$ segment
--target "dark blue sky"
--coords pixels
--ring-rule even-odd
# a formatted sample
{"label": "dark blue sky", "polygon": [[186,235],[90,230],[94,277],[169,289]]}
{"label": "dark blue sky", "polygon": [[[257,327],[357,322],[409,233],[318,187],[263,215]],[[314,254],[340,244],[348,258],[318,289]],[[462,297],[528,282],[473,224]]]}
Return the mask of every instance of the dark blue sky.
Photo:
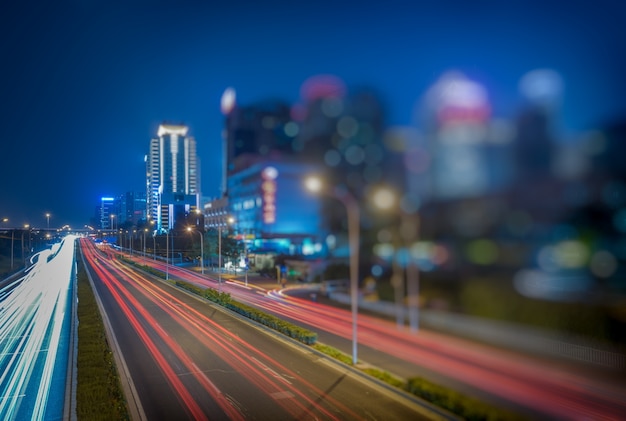
{"label": "dark blue sky", "polygon": [[203,194],[216,197],[219,188],[222,116],[219,107],[221,93],[229,86],[236,88],[239,103],[246,104],[269,98],[297,101],[301,84],[315,74],[335,74],[351,86],[369,86],[381,93],[389,124],[412,124],[413,109],[427,89],[446,71],[459,70],[486,87],[495,115],[511,118],[521,103],[517,82],[528,71],[542,67],[557,70],[564,82],[561,128],[569,134],[589,129],[626,114],[626,3],[619,0],[579,1],[418,1],[352,2],[314,1],[227,2],[62,0],[55,2],[24,2],[4,9],[0,21],[1,80],[0,217],[9,217],[11,226],[45,226],[45,212],[52,213],[51,226],[87,224],[100,197],[144,188],[143,157],[160,121],[187,123],[197,141],[202,164]]}

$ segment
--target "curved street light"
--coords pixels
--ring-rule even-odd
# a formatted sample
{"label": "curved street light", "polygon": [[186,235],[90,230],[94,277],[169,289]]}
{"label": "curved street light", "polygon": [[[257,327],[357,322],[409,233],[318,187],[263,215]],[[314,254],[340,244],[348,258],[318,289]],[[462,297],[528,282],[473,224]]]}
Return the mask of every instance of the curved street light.
{"label": "curved street light", "polygon": [[[218,284],[221,285],[222,281],[221,277],[222,271],[222,263],[221,242],[222,235],[221,233],[221,229],[223,222],[219,221],[218,224],[218,265],[219,269],[218,280]],[[229,217],[227,218],[226,219],[226,224],[230,224],[234,222],[234,218],[233,217]]]}
{"label": "curved street light", "polygon": [[[409,322],[411,331],[416,332],[419,328],[419,268],[416,261],[416,257],[411,255],[410,250],[412,246],[419,237],[419,214],[410,215],[399,202],[398,194],[391,189],[382,187],[373,192],[372,197],[375,206],[382,210],[389,210],[399,208],[400,216],[400,223],[398,237],[394,246],[397,253],[399,247],[404,247],[409,257],[406,263],[406,280],[408,299],[408,304]],[[393,263],[394,267],[394,277],[397,277],[396,282],[392,282],[395,291],[397,311],[397,322],[399,326],[404,323],[402,312],[402,298],[404,288],[402,277],[397,272],[398,259],[396,258]],[[405,196],[404,200],[408,200]]]}
{"label": "curved street light", "polygon": [[170,233],[169,226],[166,232],[166,257],[165,262],[166,260],[166,280],[169,280],[169,231]]}
{"label": "curved street light", "polygon": [[23,262],[24,265],[26,265],[26,257],[24,253],[24,235],[27,229],[29,233],[29,242],[30,240],[30,225],[28,224],[24,224],[24,229],[22,230],[21,239],[21,255]]}
{"label": "curved street light", "polygon": [[352,344],[352,362],[355,366],[358,360],[357,355],[357,345],[358,341],[357,326],[358,302],[358,276],[359,254],[360,218],[360,211],[359,206],[355,198],[347,189],[343,189],[336,187],[332,190],[326,189],[321,180],[316,177],[308,177],[305,181],[305,185],[308,190],[314,193],[321,193],[326,194],[340,201],[346,208],[348,224],[348,231],[350,254],[350,287],[351,307],[353,331]]}
{"label": "curved street light", "polygon": [[191,227],[187,227],[188,232],[197,232],[200,236],[201,254],[200,258],[201,266],[201,273],[204,274],[204,266],[203,262],[204,258],[204,251],[203,246],[204,240],[202,232],[198,230],[196,230]]}

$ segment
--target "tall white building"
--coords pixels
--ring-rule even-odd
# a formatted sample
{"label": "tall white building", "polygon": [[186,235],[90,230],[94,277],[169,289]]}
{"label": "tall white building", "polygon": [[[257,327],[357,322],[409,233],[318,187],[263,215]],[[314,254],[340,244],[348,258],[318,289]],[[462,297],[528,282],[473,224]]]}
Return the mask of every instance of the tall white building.
{"label": "tall white building", "polygon": [[99,215],[100,227],[103,229],[114,229],[117,222],[113,219],[120,216],[116,215],[115,204],[115,199],[112,197],[102,197],[100,206],[98,207]]}
{"label": "tall white building", "polygon": [[201,195],[200,180],[200,163],[196,153],[196,142],[194,138],[188,135],[188,126],[178,125],[160,124],[156,138],[151,139],[149,153],[146,157],[147,212],[149,220],[154,222],[154,229],[160,232],[167,231],[174,227],[176,220],[183,218],[193,210],[198,209]]}
{"label": "tall white building", "polygon": [[416,171],[409,171],[409,185],[412,193],[424,201],[439,201],[458,200],[478,197],[500,190],[510,180],[511,166],[509,154],[512,130],[508,122],[492,118],[487,92],[484,87],[458,72],[450,72],[443,75],[428,91],[425,98],[425,114],[426,138],[414,146],[414,158],[410,161]]}

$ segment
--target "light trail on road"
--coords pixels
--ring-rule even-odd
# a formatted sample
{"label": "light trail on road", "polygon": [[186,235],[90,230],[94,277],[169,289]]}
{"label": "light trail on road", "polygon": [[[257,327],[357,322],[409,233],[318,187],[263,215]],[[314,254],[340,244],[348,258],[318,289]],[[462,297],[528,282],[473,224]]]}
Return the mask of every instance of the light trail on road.
{"label": "light trail on road", "polygon": [[[618,386],[578,374],[514,353],[456,338],[423,329],[416,335],[407,328],[398,329],[396,323],[363,314],[358,314],[359,344],[379,351],[415,366],[425,368],[517,405],[549,418],[570,419],[586,418],[604,420],[617,420],[626,412],[626,388],[623,384]],[[320,332],[327,332],[350,341],[352,333],[352,314],[346,310],[287,295],[278,290],[260,293],[255,287],[246,287],[240,282],[228,282],[218,286],[223,292],[228,292],[238,300],[255,307]],[[170,276],[205,287],[217,288],[214,280],[185,269],[170,266]]]}
{"label": "light trail on road", "polygon": [[0,368],[2,372],[0,379],[0,419],[7,420],[30,419],[35,420],[60,419],[64,413],[65,387],[60,390],[52,385],[59,384],[65,385],[68,360],[67,344],[69,335],[68,318],[71,309],[72,285],[74,270],[75,237],[67,236],[58,244],[33,256],[31,260],[32,265],[23,277],[0,290]]}
{"label": "light trail on road", "polygon": [[[329,391],[309,381],[286,363],[259,349],[206,314],[168,292],[162,285],[146,278],[124,263],[110,258],[101,258],[107,254],[105,248],[101,254],[92,243],[84,239],[81,245],[88,263],[109,291],[159,367],[164,372],[173,392],[177,395],[191,418],[204,419],[203,412],[223,413],[230,419],[244,419],[248,417],[245,412],[246,402],[241,401],[241,396],[262,402],[267,408],[263,416],[287,419],[313,418],[333,420],[346,419],[361,419],[363,415],[355,412],[345,403],[334,398]],[[171,335],[173,331],[178,336],[184,333],[202,346],[202,354],[213,356],[209,365],[193,358],[186,349]],[[231,373],[247,386],[245,391],[237,391],[209,379],[206,373],[217,369]],[[155,317],[157,313],[161,315],[158,321]]]}
{"label": "light trail on road", "polygon": [[[538,365],[537,361],[509,352],[424,330],[417,335],[406,327],[400,331],[394,322],[362,314],[359,317],[359,343],[418,366],[424,367],[530,409],[538,413],[562,419],[578,419],[582,417],[593,419],[616,420],[626,412],[625,387],[618,388],[547,365]],[[295,320],[333,333],[346,339],[351,339],[351,315],[348,311],[284,294],[279,291],[272,291],[268,295],[282,300],[268,304],[258,297],[250,298],[257,305]]]}
{"label": "light trail on road", "polygon": [[[521,408],[527,408],[533,413],[547,418],[570,419],[586,418],[604,420],[620,419],[622,413],[626,413],[626,389],[623,384],[615,385],[588,377],[518,354],[456,338],[423,329],[416,335],[407,328],[398,329],[396,323],[363,314],[358,314],[359,346],[366,346],[416,367],[421,367],[446,377]],[[169,266],[170,277],[228,293],[240,301],[319,332],[326,332],[349,341],[352,335],[352,317],[350,311],[287,295],[278,290],[267,292],[251,285],[246,287],[239,281],[228,281],[218,285],[215,280],[183,268]],[[165,264],[143,259],[143,263],[164,271]],[[414,374],[403,372],[408,378]]]}

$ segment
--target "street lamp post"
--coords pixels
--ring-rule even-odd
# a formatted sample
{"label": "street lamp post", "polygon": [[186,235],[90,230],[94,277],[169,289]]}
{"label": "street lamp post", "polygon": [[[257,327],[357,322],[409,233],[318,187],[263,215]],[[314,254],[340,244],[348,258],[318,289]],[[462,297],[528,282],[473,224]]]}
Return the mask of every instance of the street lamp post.
{"label": "street lamp post", "polygon": [[50,227],[50,215],[51,217],[50,213],[46,213],[45,215],[47,220],[47,228],[49,231]]}
{"label": "street lamp post", "polygon": [[244,239],[244,254],[245,262],[244,260],[245,266],[245,285],[248,286],[248,267],[249,261],[248,257],[247,246],[245,240],[245,236]]}
{"label": "street lamp post", "polygon": [[143,257],[145,261],[146,255],[146,234],[148,230],[147,228],[144,228],[143,237]]}
{"label": "street lamp post", "polygon": [[150,222],[153,240],[153,259],[155,262],[156,258],[156,233],[154,230],[154,225],[155,223],[152,219]]}
{"label": "street lamp post", "polygon": [[186,228],[189,232],[193,232],[194,231],[198,232],[200,236],[201,254],[200,258],[201,266],[201,273],[204,274],[204,266],[203,262],[204,258],[203,242],[203,236],[202,232],[195,230],[194,230],[190,227]]}
{"label": "street lamp post", "polygon": [[[219,269],[218,282],[221,286],[222,279],[221,281],[222,267],[222,261],[221,242],[222,236],[221,232],[221,228],[223,223],[222,221],[218,221],[218,263]],[[233,222],[235,220],[231,217],[228,217],[226,221],[227,225]]]}
{"label": "street lamp post", "polygon": [[218,221],[218,285],[222,286],[221,285],[222,282],[221,277],[221,259],[222,261],[221,252],[221,227],[222,223]]}
{"label": "street lamp post", "polygon": [[169,280],[169,228],[166,232],[166,276],[166,280]]}
{"label": "street lamp post", "polygon": [[[21,240],[21,252],[22,256],[23,264],[26,265],[26,257],[24,254],[24,238],[25,230],[28,229],[29,229],[29,224],[25,224],[24,226],[24,230],[22,231]],[[30,237],[30,233],[29,231],[29,235]]]}
{"label": "street lamp post", "polygon": [[14,264],[14,237],[15,229],[12,229],[11,232],[12,232],[11,241],[11,270],[13,270]]}
{"label": "street lamp post", "polygon": [[[11,229],[11,270],[13,269],[14,265],[14,236],[15,228]],[[9,218],[4,217],[2,220],[5,226],[6,229],[7,227],[7,223],[9,222]]]}
{"label": "street lamp post", "polygon": [[[386,210],[399,206],[401,215],[399,228],[396,234],[396,240],[395,244],[396,254],[399,252],[400,244],[404,247],[404,251],[408,257],[406,260],[406,272],[408,301],[409,313],[409,320],[411,331],[416,332],[419,326],[419,270],[415,256],[411,255],[410,250],[411,247],[419,237],[419,214],[415,214],[412,218],[403,207],[403,206],[397,203],[397,195],[393,192],[385,188],[380,188],[373,196],[374,202],[377,207]],[[394,274],[392,283],[395,289],[397,313],[397,321],[399,326],[404,324],[404,318],[402,312],[401,296],[403,295],[403,284],[399,269],[398,256],[394,259],[393,268]]]}
{"label": "street lamp post", "polygon": [[306,180],[306,188],[313,192],[323,192],[328,194],[341,202],[346,209],[348,224],[348,231],[350,254],[350,288],[351,306],[353,335],[352,336],[352,362],[355,366],[358,360],[357,355],[357,351],[358,335],[357,331],[358,299],[358,276],[359,254],[360,218],[360,211],[359,206],[355,198],[348,190],[336,188],[331,191],[326,191],[323,187],[321,182],[318,178],[311,177]]}
{"label": "street lamp post", "polygon": [[[415,257],[411,256],[409,259],[407,267],[407,291],[409,298],[409,318],[411,331],[417,332],[419,328],[419,269]],[[416,215],[414,219],[410,219],[405,213],[403,215],[402,228],[406,235],[407,243],[412,243],[418,239],[420,235],[420,224],[419,215]]]}

